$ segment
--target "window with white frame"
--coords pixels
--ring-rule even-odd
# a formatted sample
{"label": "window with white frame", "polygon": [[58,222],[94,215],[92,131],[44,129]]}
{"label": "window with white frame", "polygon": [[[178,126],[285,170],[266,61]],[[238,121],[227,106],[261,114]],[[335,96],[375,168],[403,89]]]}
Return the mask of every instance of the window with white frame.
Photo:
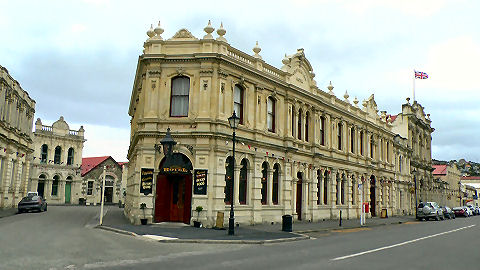
{"label": "window with white frame", "polygon": [[188,116],[189,94],[190,82],[190,78],[185,76],[178,76],[173,78],[171,82],[172,84],[171,94],[170,115],[172,117],[184,117]]}
{"label": "window with white frame", "polygon": [[92,195],[93,193],[93,186],[94,182],[92,181],[88,181],[87,184],[87,195]]}
{"label": "window with white frame", "polygon": [[244,88],[239,85],[235,85],[234,88],[234,110],[236,114],[236,116],[240,118],[240,120],[239,124],[243,124],[244,122],[244,113],[243,109],[244,103]]}
{"label": "window with white frame", "polygon": [[275,100],[271,97],[270,96],[267,100],[267,122],[268,130],[271,132],[275,132],[275,114],[276,104]]}

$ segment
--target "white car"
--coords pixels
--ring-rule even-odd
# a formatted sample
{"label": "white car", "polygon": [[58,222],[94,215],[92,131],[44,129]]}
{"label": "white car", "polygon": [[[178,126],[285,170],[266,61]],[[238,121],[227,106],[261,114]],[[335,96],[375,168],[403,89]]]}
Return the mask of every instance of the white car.
{"label": "white car", "polygon": [[465,206],[463,207],[465,211],[468,215],[469,216],[473,216],[473,212],[472,211],[469,207]]}

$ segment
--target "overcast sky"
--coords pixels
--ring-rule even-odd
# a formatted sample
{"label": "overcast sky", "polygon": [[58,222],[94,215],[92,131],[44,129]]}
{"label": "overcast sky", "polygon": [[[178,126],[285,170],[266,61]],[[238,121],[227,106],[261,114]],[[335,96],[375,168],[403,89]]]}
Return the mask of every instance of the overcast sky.
{"label": "overcast sky", "polygon": [[83,157],[111,155],[118,161],[125,161],[129,143],[129,123],[128,108],[138,57],[142,51],[148,28],[160,20],[165,31],[162,37],[169,38],[182,28],[186,28],[199,38],[206,34],[202,31],[210,18],[215,29],[222,23],[227,31],[225,37],[232,46],[251,54],[256,41],[263,50],[259,53],[267,63],[280,68],[284,54],[294,54],[298,48],[304,48],[306,56],[313,66],[318,87],[324,90],[331,80],[336,96],[342,97],[347,89],[351,100],[356,96],[360,101],[374,94],[379,108],[393,114],[399,113],[406,97],[411,97],[413,69],[428,73],[429,80],[416,80],[416,99],[431,116],[433,128],[432,155],[434,159],[447,160],[464,158],[480,162],[479,134],[480,130],[480,84],[479,79],[480,47],[479,20],[480,1],[405,0],[399,1],[369,0],[365,1],[308,1],[149,1],[78,0],[74,1],[30,1],[0,0],[0,62],[22,86],[36,102],[36,118],[41,118],[44,124],[50,125],[62,115],[73,130],[84,125],[86,140]]}

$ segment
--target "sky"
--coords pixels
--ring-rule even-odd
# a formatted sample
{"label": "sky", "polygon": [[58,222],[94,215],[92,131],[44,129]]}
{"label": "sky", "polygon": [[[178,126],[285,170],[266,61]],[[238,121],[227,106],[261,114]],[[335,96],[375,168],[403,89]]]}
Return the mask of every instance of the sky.
{"label": "sky", "polygon": [[412,97],[414,69],[428,73],[429,79],[416,81],[415,98],[430,115],[435,130],[432,136],[432,158],[440,160],[462,159],[480,162],[480,85],[479,81],[480,45],[479,17],[480,1],[410,0],[395,1],[373,0],[359,0],[239,1],[157,1],[85,0],[33,1],[0,0],[0,62],[36,102],[35,119],[40,117],[44,125],[50,125],[62,115],[73,130],[78,130],[83,124],[86,138],[83,157],[111,155],[116,161],[126,161],[130,134],[128,110],[138,57],[142,52],[147,29],[161,21],[164,38],[171,38],[180,28],[186,28],[200,39],[205,33],[203,29],[210,19],[216,29],[222,23],[227,32],[225,37],[231,46],[251,54],[257,40],[262,49],[260,55],[268,63],[280,69],[285,54],[292,54],[302,47],[313,68],[318,88],[325,90],[331,80],[336,95],[341,99],[347,90],[351,101],[355,96],[361,101],[374,94],[379,110],[385,110],[390,114],[398,114],[407,97]]}

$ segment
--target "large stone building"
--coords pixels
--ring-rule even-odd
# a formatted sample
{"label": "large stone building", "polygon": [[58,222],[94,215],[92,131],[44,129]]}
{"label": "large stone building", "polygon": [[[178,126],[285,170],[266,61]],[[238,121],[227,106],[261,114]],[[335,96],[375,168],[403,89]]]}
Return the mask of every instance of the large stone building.
{"label": "large stone building", "polygon": [[0,65],[0,208],[15,207],[27,191],[30,166],[33,151],[32,146],[32,127],[35,108],[35,101],[29,97],[28,93],[22,89],[19,83],[9,75],[8,70]]}
{"label": "large stone building", "polygon": [[[131,129],[125,214],[132,223],[138,224],[143,215],[151,222],[172,221],[190,223],[196,206],[204,207],[200,217],[205,226],[213,226],[218,212],[228,213],[233,184],[236,222],[250,224],[281,220],[282,215],[290,214],[299,220],[316,220],[338,218],[341,210],[344,218],[356,218],[360,216],[361,200],[368,202],[370,215],[379,215],[383,208],[394,214],[414,213],[414,197],[413,168],[419,180],[418,193],[426,199],[429,195],[419,189],[431,183],[431,123],[419,103],[406,101],[399,115],[391,116],[384,112],[379,113],[373,95],[359,104],[357,97],[351,102],[347,92],[341,99],[335,96],[331,82],[325,91],[317,86],[312,66],[301,49],[283,59],[281,70],[262,60],[258,43],[253,49],[254,54],[250,55],[230,46],[225,37],[226,30],[222,26],[217,30],[218,38],[212,37],[213,27],[209,24],[204,29],[206,33],[200,40],[185,29],[180,29],[171,39],[163,40],[160,26],[147,32],[149,38],[144,44],[144,52],[139,58],[130,103]],[[160,148],[168,126],[176,143],[172,156],[167,162]],[[235,159],[232,158],[232,131],[227,120],[235,110],[240,119],[236,134],[237,141]],[[147,209],[139,209],[144,202]]]}
{"label": "large stone building", "polygon": [[82,179],[80,173],[80,167],[82,159],[82,153],[85,140],[83,125],[77,130],[71,130],[62,115],[52,126],[43,125],[39,117],[35,123],[34,140],[34,154],[30,179],[29,191],[36,191],[50,203],[53,204],[73,203],[78,204],[80,198],[82,198]]}

